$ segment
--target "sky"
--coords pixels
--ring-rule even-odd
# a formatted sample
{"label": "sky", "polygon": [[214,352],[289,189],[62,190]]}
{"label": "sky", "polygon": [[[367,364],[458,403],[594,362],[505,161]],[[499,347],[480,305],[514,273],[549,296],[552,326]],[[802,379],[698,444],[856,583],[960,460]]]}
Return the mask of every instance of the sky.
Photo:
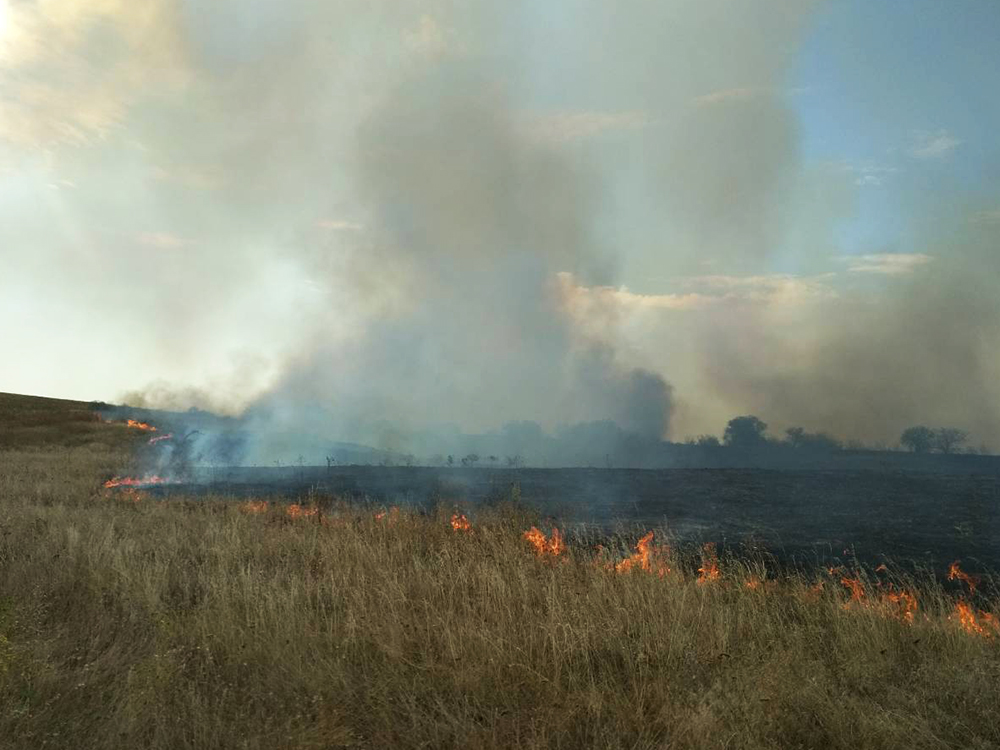
{"label": "sky", "polygon": [[313,0],[0,0],[0,391],[267,415],[274,420],[321,422],[333,437],[362,440],[376,423],[486,431],[516,420],[534,420],[548,429],[578,421],[613,419],[630,431],[672,439],[721,431],[736,414],[756,413],[778,431],[794,425],[870,442],[892,442],[910,424],[952,425],[969,430],[973,441],[1000,447],[1000,55],[1000,4],[983,1],[705,0],[506,2]]}

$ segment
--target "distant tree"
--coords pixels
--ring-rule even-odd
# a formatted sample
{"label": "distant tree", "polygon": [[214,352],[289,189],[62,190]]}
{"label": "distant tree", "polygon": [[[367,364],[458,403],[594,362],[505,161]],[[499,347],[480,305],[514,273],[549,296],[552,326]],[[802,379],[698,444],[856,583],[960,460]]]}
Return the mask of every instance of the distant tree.
{"label": "distant tree", "polygon": [[934,449],[943,454],[951,454],[959,451],[961,446],[968,438],[968,432],[957,428],[939,428],[934,430],[933,441],[933,445]]}
{"label": "distant tree", "polygon": [[796,449],[810,450],[816,452],[833,452],[841,449],[842,445],[838,440],[824,433],[809,433],[799,426],[786,429],[786,443]]}
{"label": "distant tree", "polygon": [[694,445],[701,448],[717,448],[721,446],[719,438],[714,435],[709,435],[701,435],[694,439]]}
{"label": "distant tree", "polygon": [[414,465],[416,459],[413,454],[406,454],[403,459],[405,466],[410,467]]}
{"label": "distant tree", "polygon": [[505,456],[505,462],[508,468],[516,468],[520,467],[523,463],[523,458],[519,455],[515,455],[511,456]]}
{"label": "distant tree", "polygon": [[469,466],[474,467],[476,463],[480,460],[480,456],[474,453],[470,453],[461,459],[462,466]]}
{"label": "distant tree", "polygon": [[491,466],[495,466],[498,460],[498,457],[494,455],[491,455],[487,457],[491,464]]}
{"label": "distant tree", "polygon": [[723,440],[726,446],[737,448],[748,448],[760,446],[766,444],[765,432],[767,428],[767,424],[754,415],[735,417],[729,421],[726,427]]}
{"label": "distant tree", "polygon": [[447,465],[450,467],[454,465],[454,456],[452,455],[448,455],[447,458]]}
{"label": "distant tree", "polygon": [[902,433],[900,439],[900,443],[912,452],[917,453],[926,453],[930,451],[934,445],[935,437],[935,431],[928,427],[921,425],[906,428]]}

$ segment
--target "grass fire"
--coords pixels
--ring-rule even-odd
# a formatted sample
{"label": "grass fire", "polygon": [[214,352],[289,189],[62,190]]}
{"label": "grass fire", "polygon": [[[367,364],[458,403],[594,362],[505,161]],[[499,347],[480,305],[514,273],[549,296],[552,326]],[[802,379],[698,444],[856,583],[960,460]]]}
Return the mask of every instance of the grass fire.
{"label": "grass fire", "polygon": [[[87,444],[33,443],[25,427],[23,447],[0,452],[0,735],[19,747],[719,747],[990,747],[999,744],[1000,610],[988,572],[968,573],[956,559],[940,575],[901,573],[894,565],[775,568],[766,557],[671,539],[670,528],[624,530],[594,539],[548,524],[513,492],[497,504],[457,508],[448,500],[428,509],[315,495],[307,498],[150,495],[166,478],[129,469],[146,439],[94,421]],[[17,432],[23,400],[0,396],[0,419]],[[82,404],[46,407],[69,424]]]}
{"label": "grass fire", "polygon": [[419,0],[0,0],[0,750],[904,750],[1000,750],[1000,95],[1000,2],[774,0]]}

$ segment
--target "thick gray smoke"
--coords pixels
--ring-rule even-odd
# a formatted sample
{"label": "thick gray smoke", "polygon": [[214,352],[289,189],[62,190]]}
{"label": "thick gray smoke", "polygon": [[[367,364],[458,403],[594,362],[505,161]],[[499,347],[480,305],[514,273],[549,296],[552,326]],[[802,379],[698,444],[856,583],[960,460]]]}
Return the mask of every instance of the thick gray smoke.
{"label": "thick gray smoke", "polygon": [[920,423],[958,425],[970,431],[976,441],[996,447],[1000,434],[1000,294],[1000,224],[986,221],[970,210],[940,227],[925,226],[926,244],[918,248],[934,259],[926,272],[898,279],[874,301],[859,288],[815,306],[806,322],[809,338],[805,342],[760,316],[745,323],[773,333],[755,338],[751,347],[740,341],[740,328],[720,326],[712,343],[703,350],[703,374],[715,389],[779,425],[804,424],[836,434],[873,441],[894,441],[905,427]]}
{"label": "thick gray smoke", "polygon": [[[995,204],[941,206],[930,182],[913,179],[909,205],[927,201],[928,227],[910,227],[911,243],[845,262],[836,229],[873,173],[804,159],[795,97],[828,95],[793,90],[791,69],[824,4],[810,1],[663,0],[536,2],[229,0],[202,3],[54,0],[12,5],[0,90],[13,90],[0,125],[0,170],[14,170],[25,189],[7,194],[0,242],[13,258],[0,278],[0,305],[38,323],[39,331],[2,331],[12,350],[40,351],[29,339],[44,336],[61,356],[94,362],[84,374],[32,354],[9,365],[6,389],[111,399],[120,394],[150,406],[220,408],[274,434],[296,431],[405,453],[452,449],[448,435],[497,431],[514,444],[539,444],[532,422],[550,434],[628,433],[651,439],[720,431],[734,414],[757,413],[777,430],[793,424],[847,438],[893,440],[909,423],[953,424],[1000,444],[1000,258]],[[874,103],[886,119],[921,95],[914,89]],[[846,53],[830,60],[870,88],[875,79]]]}
{"label": "thick gray smoke", "polygon": [[[808,9],[804,3],[763,14],[726,3],[675,3],[669,8],[642,3],[615,7],[593,2],[576,4],[567,16],[574,28],[520,30],[514,19],[532,16],[531,5],[484,5],[473,13],[442,6],[417,22],[433,52],[390,77],[394,85],[373,90],[346,165],[354,200],[368,230],[340,275],[378,300],[357,338],[313,345],[258,406],[262,413],[300,423],[316,419],[316,403],[345,436],[371,439],[374,424],[392,423],[394,440],[379,428],[376,440],[388,449],[422,451],[397,436],[443,423],[474,431],[494,429],[511,420],[532,420],[550,429],[562,424],[607,420],[646,439],[669,437],[673,389],[637,355],[620,351],[614,323],[597,335],[567,313],[561,273],[581,287],[615,286],[623,265],[663,264],[662,251],[680,268],[697,266],[703,257],[760,260],[778,226],[775,215],[796,157],[794,126],[779,93],[781,71]],[[632,230],[609,232],[606,225],[620,160],[614,149],[566,145],[582,132],[599,138],[625,124],[649,131],[640,140],[646,159],[632,185],[667,222],[652,224],[669,242],[651,254],[622,253]],[[587,108],[571,118],[532,111],[530,101],[553,75],[570,88],[557,94]],[[730,54],[707,59],[697,39],[726,47]]]}
{"label": "thick gray smoke", "polygon": [[525,142],[517,136],[510,105],[494,80],[469,62],[440,63],[389,92],[360,126],[354,166],[361,198],[370,208],[369,221],[376,227],[369,251],[354,258],[351,271],[369,284],[389,288],[400,307],[368,320],[363,334],[353,346],[317,346],[269,398],[311,411],[317,401],[326,404],[338,422],[359,427],[386,419],[410,430],[438,422],[453,422],[468,428],[491,428],[511,419],[532,419],[552,426],[560,421],[619,420],[625,428],[655,439],[666,437],[671,409],[671,391],[661,376],[621,365],[611,345],[583,340],[560,309],[555,274],[565,270],[592,284],[610,282],[614,257],[596,246],[590,222],[600,195],[590,176],[574,169],[551,149]]}

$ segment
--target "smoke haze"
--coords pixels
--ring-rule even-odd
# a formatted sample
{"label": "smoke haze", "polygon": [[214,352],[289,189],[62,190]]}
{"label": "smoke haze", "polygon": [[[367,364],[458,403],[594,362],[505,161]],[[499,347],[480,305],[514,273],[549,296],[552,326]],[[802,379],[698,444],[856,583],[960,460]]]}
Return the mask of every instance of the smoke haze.
{"label": "smoke haze", "polygon": [[[298,426],[337,440],[368,442],[386,450],[424,452],[411,435],[495,430],[510,422],[532,421],[553,432],[572,424],[613,420],[623,431],[652,439],[720,432],[730,416],[755,412],[778,430],[793,425],[863,440],[895,440],[904,427],[919,422],[963,426],[979,441],[1000,443],[1000,196],[975,181],[1000,165],[995,141],[975,144],[976,170],[946,169],[971,144],[949,132],[948,112],[914,112],[923,84],[896,60],[837,52],[823,58],[837,77],[814,82],[802,71],[824,28],[847,22],[828,4],[795,0],[732,3],[720,0],[523,2],[234,2],[54,0],[46,4],[8,3],[0,44],[0,204],[5,273],[0,276],[0,334],[13,358],[0,367],[0,389],[176,408],[209,407],[279,430]],[[836,141],[836,124],[815,125],[844,95],[847,86],[899,144],[875,159],[823,157],[815,144]],[[1000,113],[975,81],[991,66],[986,52],[945,75],[977,102],[983,122],[1000,125]],[[865,224],[876,191],[889,192],[903,221],[890,242],[843,227]],[[911,96],[869,97],[869,65],[877,65]]]}

